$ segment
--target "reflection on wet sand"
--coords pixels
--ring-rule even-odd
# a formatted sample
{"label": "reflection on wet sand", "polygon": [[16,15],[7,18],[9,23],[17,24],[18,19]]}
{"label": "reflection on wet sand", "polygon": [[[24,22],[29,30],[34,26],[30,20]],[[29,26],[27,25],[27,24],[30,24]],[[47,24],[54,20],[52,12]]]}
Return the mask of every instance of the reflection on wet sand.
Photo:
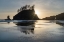
{"label": "reflection on wet sand", "polygon": [[64,26],[64,23],[60,22],[61,21],[56,21],[56,24],[63,26]]}
{"label": "reflection on wet sand", "polygon": [[28,34],[32,34],[30,33],[34,34],[35,22],[33,21],[29,22],[13,22],[17,25],[18,29],[19,30],[23,33]]}
{"label": "reflection on wet sand", "polygon": [[6,22],[9,24],[11,22]]}
{"label": "reflection on wet sand", "polygon": [[35,24],[36,21],[30,21],[26,20],[24,21],[12,22],[14,23],[18,26],[28,26],[34,24]]}
{"label": "reflection on wet sand", "polygon": [[24,33],[26,34],[30,34],[30,33],[34,34],[34,27],[30,28],[32,27],[18,27],[18,31],[19,30]]}
{"label": "reflection on wet sand", "polygon": [[[51,20],[37,20],[37,22],[32,21],[34,22],[30,21],[32,22],[25,21],[27,22],[20,20],[22,21],[18,21],[16,20],[12,22],[9,23],[11,24],[7,24],[7,22],[1,22],[0,25],[0,42],[64,42],[64,27],[60,25],[57,25],[60,23],[56,24],[57,23]],[[17,23],[12,23],[15,22]],[[63,23],[62,21],[61,23]],[[57,20],[57,22],[58,22],[58,21]],[[59,20],[59,22],[60,22],[60,21]]]}

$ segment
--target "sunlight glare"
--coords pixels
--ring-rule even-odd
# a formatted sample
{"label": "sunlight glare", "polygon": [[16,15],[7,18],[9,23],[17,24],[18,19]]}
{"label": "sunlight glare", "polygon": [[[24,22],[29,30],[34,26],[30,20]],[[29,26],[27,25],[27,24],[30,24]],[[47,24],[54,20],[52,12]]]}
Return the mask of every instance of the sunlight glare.
{"label": "sunlight glare", "polygon": [[40,14],[38,10],[35,10],[35,14],[38,14],[36,15]]}

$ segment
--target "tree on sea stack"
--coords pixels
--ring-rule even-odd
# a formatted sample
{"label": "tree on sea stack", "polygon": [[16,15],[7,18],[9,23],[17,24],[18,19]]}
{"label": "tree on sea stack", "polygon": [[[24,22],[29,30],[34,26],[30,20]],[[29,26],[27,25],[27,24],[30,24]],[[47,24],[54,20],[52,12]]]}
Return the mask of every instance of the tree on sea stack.
{"label": "tree on sea stack", "polygon": [[36,5],[30,6],[31,5],[26,5],[17,10],[18,13],[14,16],[13,15],[13,20],[38,20],[39,19],[37,15],[35,13],[34,6]]}

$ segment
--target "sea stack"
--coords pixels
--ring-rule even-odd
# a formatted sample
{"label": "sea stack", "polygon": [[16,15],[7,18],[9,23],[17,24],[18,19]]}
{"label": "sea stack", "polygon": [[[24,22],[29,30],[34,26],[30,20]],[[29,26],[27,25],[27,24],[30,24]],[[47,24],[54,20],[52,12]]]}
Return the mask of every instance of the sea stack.
{"label": "sea stack", "polygon": [[18,9],[17,13],[18,12],[14,17],[13,15],[13,20],[38,20],[39,19],[37,15],[35,14],[34,5],[32,6],[28,5],[26,5],[24,6],[19,9]]}
{"label": "sea stack", "polygon": [[11,20],[9,15],[8,14],[7,19],[4,20]]}

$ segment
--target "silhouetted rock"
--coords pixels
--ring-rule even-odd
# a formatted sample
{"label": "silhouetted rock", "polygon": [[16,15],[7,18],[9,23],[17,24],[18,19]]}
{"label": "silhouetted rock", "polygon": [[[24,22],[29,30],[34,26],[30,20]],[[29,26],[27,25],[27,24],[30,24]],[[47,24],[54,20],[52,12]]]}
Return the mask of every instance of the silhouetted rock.
{"label": "silhouetted rock", "polygon": [[55,16],[51,16],[49,17],[43,18],[43,20],[55,20]]}
{"label": "silhouetted rock", "polygon": [[64,20],[64,13],[62,13],[55,16],[52,16],[43,18],[43,20]]}
{"label": "silhouetted rock", "polygon": [[19,11],[18,9],[18,15],[17,13],[14,17],[13,15],[13,20],[38,20],[39,19],[37,15],[35,14],[34,5],[31,7],[27,5],[25,6],[23,6],[22,9],[21,7]]}
{"label": "silhouetted rock", "polygon": [[4,20],[11,20],[9,15],[8,14],[7,19]]}
{"label": "silhouetted rock", "polygon": [[57,15],[56,16],[56,20],[64,20],[64,13],[62,13]]}

